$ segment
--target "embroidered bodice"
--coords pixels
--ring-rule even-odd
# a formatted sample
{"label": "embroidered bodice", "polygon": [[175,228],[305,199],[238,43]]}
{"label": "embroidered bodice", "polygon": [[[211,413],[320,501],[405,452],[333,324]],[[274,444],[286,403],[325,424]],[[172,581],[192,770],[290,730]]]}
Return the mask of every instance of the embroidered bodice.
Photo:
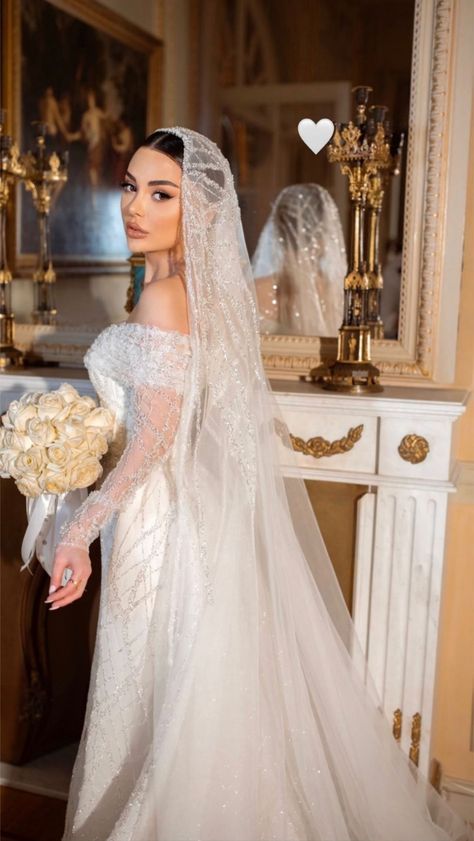
{"label": "embroidered bodice", "polygon": [[115,511],[120,510],[138,487],[142,485],[155,465],[166,461],[170,454],[177,430],[185,385],[185,376],[191,354],[191,343],[189,335],[177,331],[131,322],[110,325],[98,336],[84,357],[84,362],[100,399],[115,415],[114,445],[117,451],[123,450],[115,466],[107,476],[99,489],[91,493],[71,521],[62,528],[61,544],[87,548]]}

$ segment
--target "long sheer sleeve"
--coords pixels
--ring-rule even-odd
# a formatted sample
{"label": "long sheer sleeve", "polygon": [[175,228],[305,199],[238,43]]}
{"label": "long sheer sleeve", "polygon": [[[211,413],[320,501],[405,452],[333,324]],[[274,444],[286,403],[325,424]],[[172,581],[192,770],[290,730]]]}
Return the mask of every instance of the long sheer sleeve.
{"label": "long sheer sleeve", "polygon": [[[144,325],[130,324],[131,328],[143,328],[121,331],[119,351],[127,354],[127,375],[116,352],[108,370],[120,369],[128,394],[127,426],[128,432],[126,446],[117,464],[104,481],[100,489],[91,493],[71,521],[64,526],[61,533],[60,545],[88,548],[112,515],[123,507],[135,492],[145,482],[155,464],[164,462],[168,458],[178,427],[183,399],[184,374],[189,356],[189,348],[177,332],[158,330],[154,328],[143,329]],[[96,362],[99,349],[95,348],[96,359],[88,359],[90,365]],[[129,345],[124,349],[121,342],[125,339]]]}

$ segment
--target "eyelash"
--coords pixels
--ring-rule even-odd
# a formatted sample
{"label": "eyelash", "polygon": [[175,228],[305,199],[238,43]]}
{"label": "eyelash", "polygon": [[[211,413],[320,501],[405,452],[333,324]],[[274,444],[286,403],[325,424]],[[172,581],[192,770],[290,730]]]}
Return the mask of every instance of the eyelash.
{"label": "eyelash", "polygon": [[[123,181],[119,183],[122,190],[126,192],[131,192],[125,188],[130,187],[135,191],[136,187],[131,182]],[[170,199],[171,197],[170,195],[163,191],[154,191],[152,195],[155,196],[155,195],[159,195],[165,199]]]}

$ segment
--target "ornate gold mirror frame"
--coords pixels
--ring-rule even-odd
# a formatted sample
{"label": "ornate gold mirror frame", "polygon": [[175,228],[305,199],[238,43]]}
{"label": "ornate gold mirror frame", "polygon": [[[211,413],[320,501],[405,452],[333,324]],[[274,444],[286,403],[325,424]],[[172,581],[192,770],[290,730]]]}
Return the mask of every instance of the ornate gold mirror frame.
{"label": "ornate gold mirror frame", "polygon": [[[462,257],[463,230],[469,139],[469,112],[472,60],[469,48],[469,37],[472,15],[470,0],[417,0],[414,25],[406,186],[403,251],[398,340],[379,340],[372,343],[372,359],[382,373],[382,382],[415,383],[449,382],[453,380]],[[336,339],[289,335],[262,335],[261,344],[265,368],[269,378],[296,379],[327,358],[336,356]],[[457,220],[449,226],[449,218]]]}

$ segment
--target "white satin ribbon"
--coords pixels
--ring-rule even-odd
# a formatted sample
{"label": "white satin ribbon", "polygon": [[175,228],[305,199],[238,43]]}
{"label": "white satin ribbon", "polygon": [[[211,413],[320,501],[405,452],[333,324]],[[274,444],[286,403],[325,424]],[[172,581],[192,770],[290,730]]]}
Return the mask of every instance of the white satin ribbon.
{"label": "white satin ribbon", "polygon": [[[51,578],[55,549],[59,539],[60,530],[63,524],[71,519],[87,496],[87,489],[77,489],[69,492],[57,495],[46,493],[34,498],[26,497],[26,504],[28,524],[22,543],[21,554],[23,565],[20,570],[27,568],[36,552],[37,559]],[[62,585],[63,586],[72,574],[72,570],[65,570]]]}

